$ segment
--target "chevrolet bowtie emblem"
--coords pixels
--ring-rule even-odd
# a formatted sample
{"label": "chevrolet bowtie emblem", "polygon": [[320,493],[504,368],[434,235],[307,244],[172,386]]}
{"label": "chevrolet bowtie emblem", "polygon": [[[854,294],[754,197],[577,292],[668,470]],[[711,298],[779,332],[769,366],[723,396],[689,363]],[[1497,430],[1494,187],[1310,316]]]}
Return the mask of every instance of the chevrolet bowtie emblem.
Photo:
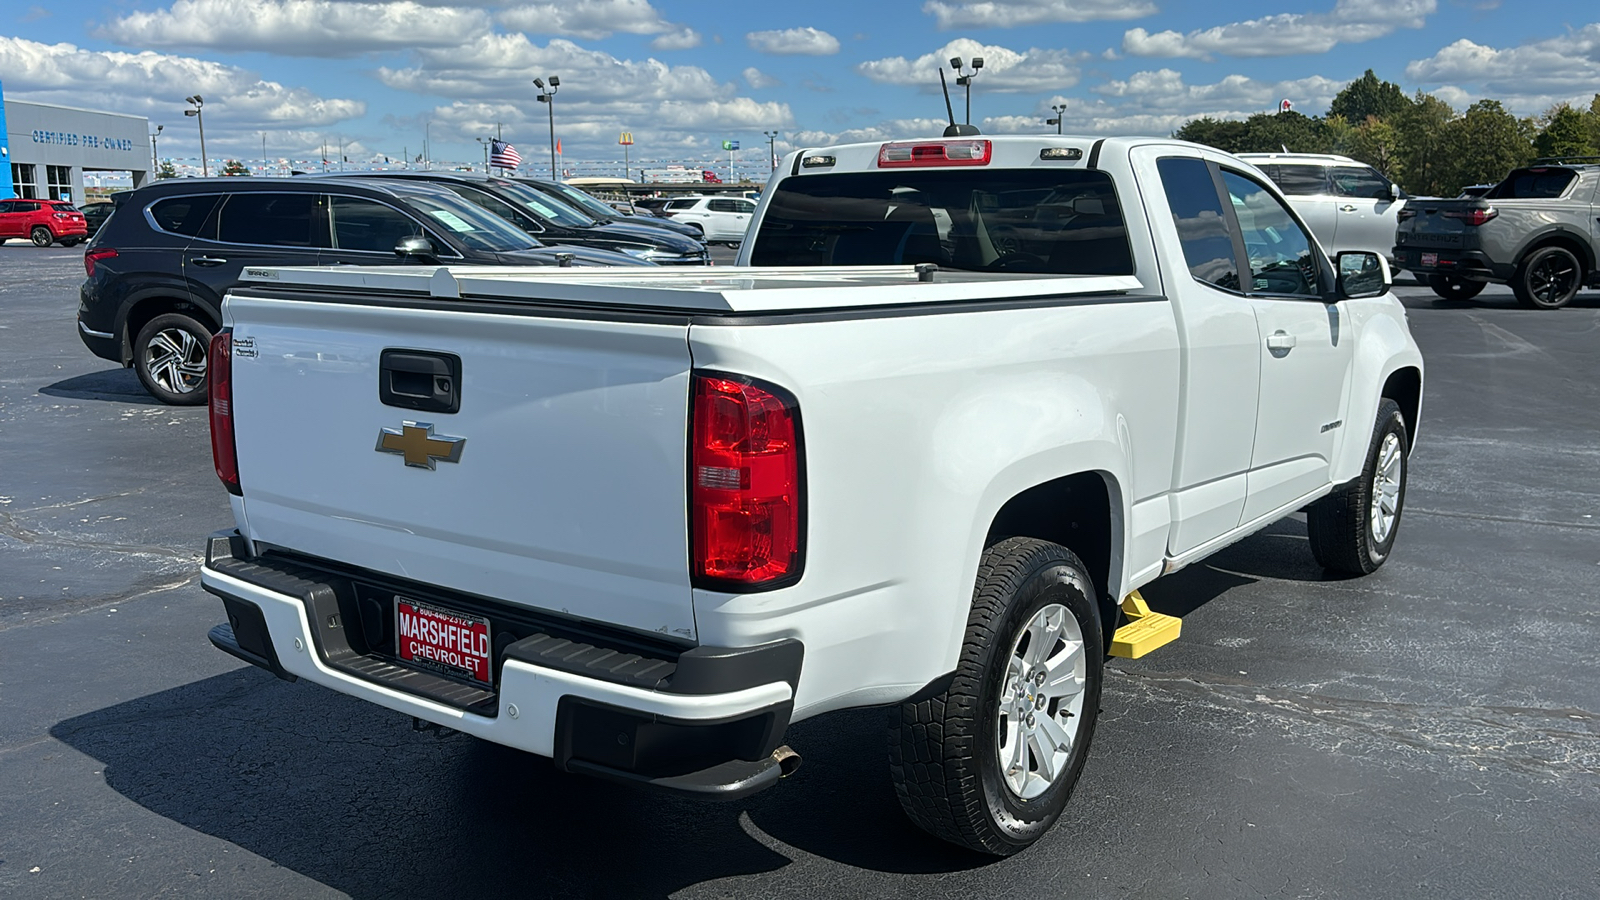
{"label": "chevrolet bowtie emblem", "polygon": [[402,429],[381,428],[376,451],[402,455],[407,466],[435,470],[437,459],[458,464],[466,439],[461,437],[437,436],[433,434],[433,425],[429,423],[404,421]]}

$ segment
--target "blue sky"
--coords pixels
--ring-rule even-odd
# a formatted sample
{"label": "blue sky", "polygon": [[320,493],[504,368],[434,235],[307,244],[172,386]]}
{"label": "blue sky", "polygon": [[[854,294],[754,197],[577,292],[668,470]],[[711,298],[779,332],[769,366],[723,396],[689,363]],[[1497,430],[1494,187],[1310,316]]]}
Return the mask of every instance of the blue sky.
{"label": "blue sky", "polygon": [[555,119],[566,165],[587,174],[621,157],[618,132],[634,133],[633,160],[726,166],[723,139],[742,141],[741,166],[764,167],[764,130],[781,132],[777,148],[928,133],[941,123],[936,66],[951,55],[986,58],[973,90],[973,121],[992,133],[1041,131],[1053,105],[1062,106],[1069,133],[1165,134],[1192,116],[1244,117],[1290,98],[1301,112],[1321,114],[1338,88],[1368,68],[1410,90],[1428,89],[1460,108],[1482,97],[1501,99],[1519,114],[1538,114],[1556,101],[1587,101],[1600,87],[1600,5],[1592,0],[1543,0],[1534,15],[1514,0],[1300,0],[1296,3],[1203,3],[1178,0],[813,0],[803,3],[683,2],[672,0],[95,0],[65,5],[6,0],[8,25],[0,26],[0,76],[8,97],[140,113],[163,125],[161,156],[198,156],[193,120],[182,117],[185,95],[203,94],[211,155],[259,158],[264,135],[270,157],[310,158],[343,140],[351,160],[419,153],[426,129],[436,159],[482,159],[475,139],[501,126],[532,168],[548,167],[547,119],[531,77],[560,75]]}

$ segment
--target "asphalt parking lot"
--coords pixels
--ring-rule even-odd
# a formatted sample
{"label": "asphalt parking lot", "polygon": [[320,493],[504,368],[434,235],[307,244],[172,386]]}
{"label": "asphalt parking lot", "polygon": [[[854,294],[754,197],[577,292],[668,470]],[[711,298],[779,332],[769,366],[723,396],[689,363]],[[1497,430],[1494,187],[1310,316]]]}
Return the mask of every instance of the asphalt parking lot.
{"label": "asphalt parking lot", "polygon": [[1329,581],[1310,559],[1302,521],[1286,521],[1146,590],[1154,606],[1185,615],[1183,640],[1141,660],[1111,663],[1098,735],[1075,797],[1056,829],[1031,850],[1000,862],[956,850],[920,833],[902,816],[888,781],[882,712],[852,711],[802,723],[789,734],[806,765],[781,786],[734,805],[697,804],[556,773],[547,762],[471,740],[412,733],[409,719],[305,683],[287,684],[211,649],[205,633],[223,614],[196,579],[202,538],[233,521],[211,467],[204,409],[159,406],[130,373],[90,356],[73,332],[82,251],[0,246],[0,896],[723,897],[1595,897],[1600,887],[1600,351],[1600,292],[1556,313],[1521,310],[1504,287],[1448,308],[1416,286],[1398,288],[1430,370],[1400,539],[1390,564],[1366,580]]}

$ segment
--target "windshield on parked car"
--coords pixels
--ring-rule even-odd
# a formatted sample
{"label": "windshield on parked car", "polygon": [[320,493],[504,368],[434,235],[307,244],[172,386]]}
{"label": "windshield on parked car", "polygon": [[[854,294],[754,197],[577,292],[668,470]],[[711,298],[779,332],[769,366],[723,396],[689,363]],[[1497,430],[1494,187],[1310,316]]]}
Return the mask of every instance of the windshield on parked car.
{"label": "windshield on parked car", "polygon": [[845,173],[786,178],[773,193],[752,253],[751,264],[778,266],[859,265],[934,263],[946,268],[1040,274],[1133,274],[1134,266],[1126,227],[1110,175],[1097,171],[1049,170],[929,170],[918,171]]}
{"label": "windshield on parked car", "polygon": [[466,201],[447,195],[405,194],[402,198],[406,205],[420,213],[433,224],[452,235],[470,248],[492,252],[507,252],[529,249],[537,245],[529,236],[506,221]]}
{"label": "windshield on parked car", "polygon": [[575,188],[565,185],[557,185],[546,189],[547,193],[553,192],[559,194],[561,199],[573,206],[598,219],[612,218],[618,215],[616,211],[599,200]]}
{"label": "windshield on parked car", "polygon": [[508,181],[494,181],[493,185],[496,191],[514,200],[539,217],[564,227],[583,228],[592,227],[598,224],[593,218],[559,200],[525,185]]}

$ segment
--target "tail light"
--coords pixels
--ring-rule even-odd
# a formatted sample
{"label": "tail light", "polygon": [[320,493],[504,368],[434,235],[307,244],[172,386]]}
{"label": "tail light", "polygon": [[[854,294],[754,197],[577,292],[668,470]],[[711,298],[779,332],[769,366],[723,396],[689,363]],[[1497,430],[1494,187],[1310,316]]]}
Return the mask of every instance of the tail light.
{"label": "tail light", "polygon": [[118,251],[110,248],[91,249],[85,253],[84,262],[86,273],[89,277],[93,277],[95,273],[96,263],[100,260],[118,257]]}
{"label": "tail light", "polygon": [[992,142],[987,140],[954,140],[927,142],[901,142],[887,143],[881,146],[878,161],[879,167],[916,167],[937,166],[988,165],[992,156]]}
{"label": "tail light", "polygon": [[782,586],[799,579],[803,558],[803,497],[799,409],[793,397],[778,387],[739,376],[696,372],[692,390],[690,534],[692,579],[696,587],[733,591],[758,590]]}
{"label": "tail light", "polygon": [[207,375],[209,399],[209,419],[215,471],[230,494],[242,496],[237,460],[232,403],[231,378],[231,329],[223,329],[211,339],[207,360]]}
{"label": "tail light", "polygon": [[1493,206],[1481,208],[1476,208],[1465,210],[1448,210],[1441,213],[1443,217],[1462,220],[1468,226],[1481,226],[1497,216],[1498,212]]}

